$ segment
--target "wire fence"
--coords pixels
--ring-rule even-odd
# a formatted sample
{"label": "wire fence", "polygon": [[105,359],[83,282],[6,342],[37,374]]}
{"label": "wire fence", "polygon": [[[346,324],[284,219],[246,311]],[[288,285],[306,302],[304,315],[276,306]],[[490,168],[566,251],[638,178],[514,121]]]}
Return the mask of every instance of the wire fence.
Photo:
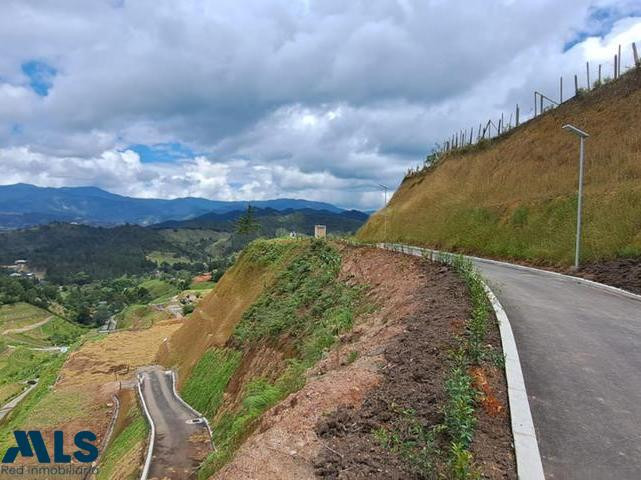
{"label": "wire fence", "polygon": [[[619,44],[617,52],[613,55],[612,76],[605,76],[602,64],[598,64],[595,72],[591,70],[590,61],[586,62],[585,79],[585,87],[581,87],[579,75],[575,74],[573,78],[573,95],[564,97],[564,79],[562,75],[559,79],[559,85],[558,100],[543,93],[535,90],[533,94],[534,103],[533,114],[528,120],[522,122],[521,110],[518,103],[507,119],[503,112],[499,118],[479,123],[478,127],[465,128],[453,133],[438,144],[431,154],[427,156],[424,164],[408,170],[406,174],[406,178],[417,175],[437,163],[439,158],[448,153],[459,152],[471,146],[498,138],[517,127],[537,117],[571,99],[602,86],[621,77],[623,71],[622,64],[622,48]],[[633,68],[641,68],[641,60],[635,41],[631,45],[632,56],[634,64],[630,66],[625,66],[625,70]],[[591,84],[591,74],[595,74],[594,80]]]}

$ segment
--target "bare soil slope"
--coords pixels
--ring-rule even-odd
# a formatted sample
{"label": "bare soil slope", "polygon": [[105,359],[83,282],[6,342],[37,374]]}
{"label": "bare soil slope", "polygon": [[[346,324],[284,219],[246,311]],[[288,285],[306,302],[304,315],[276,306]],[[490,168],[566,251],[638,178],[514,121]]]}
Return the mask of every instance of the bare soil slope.
{"label": "bare soil slope", "polygon": [[[236,453],[232,460],[212,477],[218,479],[257,479],[368,478],[422,478],[395,452],[376,441],[374,432],[377,428],[392,425],[400,408],[414,408],[421,422],[428,426],[439,422],[444,398],[444,376],[448,354],[471,311],[465,285],[449,268],[426,263],[416,258],[370,248],[345,248],[342,252],[341,280],[358,285],[369,284],[367,301],[378,308],[357,319],[354,329],[341,337],[340,346],[308,372],[306,385],[266,412],[253,432]],[[478,379],[478,390],[485,392],[480,398],[477,433],[472,448],[478,467],[490,478],[515,478],[505,383],[502,371],[480,370],[473,375]],[[495,328],[487,340],[500,351],[498,334]]]}

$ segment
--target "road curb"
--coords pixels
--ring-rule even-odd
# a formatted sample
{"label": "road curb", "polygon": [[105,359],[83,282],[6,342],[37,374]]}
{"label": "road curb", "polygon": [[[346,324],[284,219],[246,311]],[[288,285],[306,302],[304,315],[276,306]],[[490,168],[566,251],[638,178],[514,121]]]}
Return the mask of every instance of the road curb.
{"label": "road curb", "polygon": [[216,447],[213,440],[213,434],[209,423],[206,417],[186,402],[178,393],[176,387],[176,374],[174,370],[171,370],[172,380],[172,387],[174,395],[184,406],[194,413],[198,417],[203,419],[205,423],[208,430],[212,447],[214,451],[217,451]]}
{"label": "road curb", "polygon": [[149,470],[151,461],[153,454],[153,450],[155,439],[155,426],[143,396],[141,386],[143,382],[143,374],[138,374],[138,382],[137,387],[139,396],[142,404],[145,415],[149,423],[151,428],[149,440],[149,445],[144,466],[141,475],[140,480],[147,480]]}
{"label": "road curb", "polygon": [[[524,380],[517,348],[509,319],[500,302],[484,280],[483,287],[495,313],[499,327],[503,352],[505,356],[505,370],[508,389],[508,396],[510,408],[511,423],[517,467],[517,472],[519,480],[541,480],[545,478]],[[445,252],[400,244],[382,244],[377,244],[378,248],[395,251],[416,256],[427,256],[433,261],[448,263],[456,255]],[[465,257],[475,259],[477,257]]]}

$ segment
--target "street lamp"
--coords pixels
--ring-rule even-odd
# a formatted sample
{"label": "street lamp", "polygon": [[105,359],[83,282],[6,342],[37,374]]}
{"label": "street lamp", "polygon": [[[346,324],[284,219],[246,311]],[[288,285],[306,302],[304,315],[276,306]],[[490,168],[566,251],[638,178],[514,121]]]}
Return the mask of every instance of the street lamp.
{"label": "street lamp", "polygon": [[582,205],[583,178],[584,174],[584,141],[589,135],[585,132],[570,124],[566,124],[561,128],[578,136],[580,140],[579,167],[578,203],[577,210],[577,226],[575,250],[575,269],[579,268],[580,247],[581,227]]}
{"label": "street lamp", "polygon": [[[387,192],[389,188],[389,187],[383,184],[378,184],[378,186],[382,188],[384,192],[384,209],[386,208],[387,204]],[[384,238],[386,241],[387,237],[387,211],[385,211],[384,214]]]}

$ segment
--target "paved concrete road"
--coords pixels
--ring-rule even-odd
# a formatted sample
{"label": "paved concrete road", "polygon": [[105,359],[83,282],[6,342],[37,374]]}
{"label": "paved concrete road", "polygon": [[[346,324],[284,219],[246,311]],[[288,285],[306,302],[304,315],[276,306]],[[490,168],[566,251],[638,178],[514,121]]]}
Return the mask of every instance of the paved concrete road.
{"label": "paved concrete road", "polygon": [[200,463],[211,450],[211,445],[209,433],[205,423],[188,423],[198,417],[195,413],[181,402],[174,394],[172,383],[172,375],[159,367],[150,367],[141,373],[143,381],[141,391],[155,427],[155,439],[148,479],[184,479],[195,478],[195,471]]}
{"label": "paved concrete road", "polygon": [[476,261],[477,266],[503,305],[510,320],[518,348],[544,468],[546,479],[615,480],[641,479],[641,301],[627,296],[541,271],[528,271],[509,266]]}

